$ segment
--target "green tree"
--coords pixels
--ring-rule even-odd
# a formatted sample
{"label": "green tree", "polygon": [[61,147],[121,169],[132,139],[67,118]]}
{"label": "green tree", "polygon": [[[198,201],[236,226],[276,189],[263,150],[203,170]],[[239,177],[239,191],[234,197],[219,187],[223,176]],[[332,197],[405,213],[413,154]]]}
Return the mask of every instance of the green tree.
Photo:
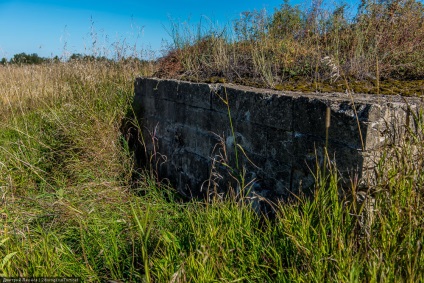
{"label": "green tree", "polygon": [[24,53],[20,53],[14,55],[11,61],[11,63],[22,64],[40,64],[46,61],[46,59],[41,57],[39,57],[37,53],[28,54]]}
{"label": "green tree", "polygon": [[69,58],[68,60],[70,61],[77,60],[82,60],[84,56],[82,54],[78,53],[73,53]]}
{"label": "green tree", "polygon": [[300,6],[291,6],[288,0],[285,0],[278,10],[275,11],[272,17],[271,22],[269,26],[269,30],[270,34],[273,38],[282,39],[292,38],[300,35],[306,23],[306,17],[299,7]]}

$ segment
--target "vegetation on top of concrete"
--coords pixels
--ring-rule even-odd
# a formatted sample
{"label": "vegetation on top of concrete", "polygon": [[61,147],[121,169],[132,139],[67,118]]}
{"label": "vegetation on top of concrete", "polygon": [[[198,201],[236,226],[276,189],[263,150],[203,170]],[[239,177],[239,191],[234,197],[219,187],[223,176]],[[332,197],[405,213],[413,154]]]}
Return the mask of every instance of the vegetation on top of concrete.
{"label": "vegetation on top of concrete", "polygon": [[325,92],[346,90],[349,84],[356,93],[376,93],[414,95],[422,95],[424,90],[424,6],[419,0],[398,0],[380,1],[362,0],[356,11],[344,3],[339,3],[335,6],[325,7],[322,1],[313,1],[312,7],[308,10],[292,5],[286,0],[281,6],[270,14],[265,11],[247,11],[231,26],[219,27],[212,23],[193,26],[173,22],[170,31],[173,38],[173,49],[161,59],[157,75],[161,77],[174,77],[198,81],[223,81],[278,89]]}

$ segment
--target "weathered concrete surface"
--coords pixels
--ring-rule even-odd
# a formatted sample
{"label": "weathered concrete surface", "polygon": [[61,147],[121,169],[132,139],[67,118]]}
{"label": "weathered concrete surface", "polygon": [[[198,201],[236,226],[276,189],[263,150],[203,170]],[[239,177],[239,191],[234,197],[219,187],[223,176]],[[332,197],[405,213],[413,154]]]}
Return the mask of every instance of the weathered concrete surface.
{"label": "weathered concrete surface", "polygon": [[407,125],[413,126],[412,113],[422,106],[422,100],[392,96],[355,95],[353,104],[350,96],[343,94],[306,94],[249,88],[225,84],[212,85],[150,78],[138,78],[135,83],[134,110],[143,129],[142,134],[145,143],[137,155],[141,163],[151,163],[158,172],[160,178],[166,178],[182,193],[189,196],[206,194],[212,190],[225,191],[229,184],[237,187],[237,177],[243,174],[245,183],[251,182],[249,186],[251,192],[267,198],[283,198],[313,185],[316,165],[323,165],[326,135],[325,120],[327,107],[331,108],[331,122],[328,133],[328,155],[337,166],[345,182],[358,177],[364,185],[373,181],[373,170],[385,145],[395,143],[403,134]]}

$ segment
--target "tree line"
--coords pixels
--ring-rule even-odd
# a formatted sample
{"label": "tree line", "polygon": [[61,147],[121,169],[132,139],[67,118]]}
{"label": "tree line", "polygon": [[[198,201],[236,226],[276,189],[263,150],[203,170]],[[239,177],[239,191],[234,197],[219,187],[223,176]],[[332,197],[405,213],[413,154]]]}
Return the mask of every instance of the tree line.
{"label": "tree line", "polygon": [[29,54],[23,53],[18,53],[20,54],[16,54],[9,60],[5,59],[7,58],[2,58],[0,62],[1,65],[12,64],[41,64],[47,62],[56,61],[60,61],[57,55],[53,58],[47,58],[41,57],[36,53]]}
{"label": "tree line", "polygon": [[[3,57],[0,61],[0,65],[13,64],[17,64],[21,65],[23,64],[34,65],[46,63],[66,61],[77,61],[75,60],[82,61],[114,61],[111,59],[106,58],[108,57],[100,56],[96,57],[92,55],[84,55],[79,53],[75,53],[70,56],[67,60],[65,60],[56,56],[52,58],[41,57],[36,53],[29,54],[25,53],[14,54],[14,56],[8,60]],[[137,58],[126,58],[126,60],[144,61]]]}

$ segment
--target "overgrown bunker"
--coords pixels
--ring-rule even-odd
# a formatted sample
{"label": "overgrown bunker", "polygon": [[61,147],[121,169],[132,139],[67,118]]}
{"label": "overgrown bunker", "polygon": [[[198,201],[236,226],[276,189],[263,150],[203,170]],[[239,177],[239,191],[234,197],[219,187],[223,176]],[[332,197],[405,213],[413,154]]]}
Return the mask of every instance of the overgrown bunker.
{"label": "overgrown bunker", "polygon": [[136,156],[140,165],[150,164],[157,171],[160,178],[165,178],[182,193],[188,196],[206,195],[212,191],[225,192],[229,186],[239,189],[246,188],[252,194],[271,199],[283,198],[313,186],[316,166],[324,164],[326,140],[326,110],[330,109],[331,122],[328,131],[328,155],[331,161],[336,164],[342,182],[348,183],[352,180],[360,180],[360,184],[367,185],[374,183],[374,169],[386,146],[396,144],[408,130],[415,129],[414,116],[423,106],[423,99],[397,96],[353,95],[337,93],[323,94],[284,92],[224,84],[207,84],[149,78],[136,78],[135,85],[134,110],[141,127],[141,133],[144,143]]}

